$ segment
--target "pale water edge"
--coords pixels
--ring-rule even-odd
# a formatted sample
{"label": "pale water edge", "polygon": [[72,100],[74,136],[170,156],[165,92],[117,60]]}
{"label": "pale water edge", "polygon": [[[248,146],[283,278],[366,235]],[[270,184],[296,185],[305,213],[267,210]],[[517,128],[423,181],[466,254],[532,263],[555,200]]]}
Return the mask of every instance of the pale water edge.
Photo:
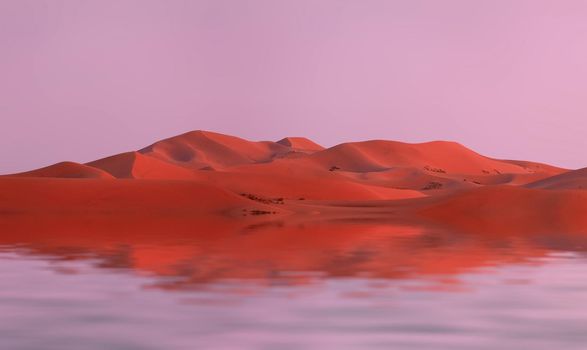
{"label": "pale water edge", "polygon": [[393,280],[358,277],[332,278],[313,272],[283,272],[306,277],[304,284],[287,284],[278,279],[273,283],[237,280],[218,281],[192,288],[169,290],[158,286],[173,281],[175,277],[162,278],[128,269],[98,267],[100,262],[92,259],[67,261],[48,255],[33,255],[24,248],[4,246],[0,255],[0,349],[28,349],[64,350],[97,349],[498,349],[584,349],[587,342],[587,261],[582,254],[561,252],[519,263],[483,268],[457,275],[417,277]]}

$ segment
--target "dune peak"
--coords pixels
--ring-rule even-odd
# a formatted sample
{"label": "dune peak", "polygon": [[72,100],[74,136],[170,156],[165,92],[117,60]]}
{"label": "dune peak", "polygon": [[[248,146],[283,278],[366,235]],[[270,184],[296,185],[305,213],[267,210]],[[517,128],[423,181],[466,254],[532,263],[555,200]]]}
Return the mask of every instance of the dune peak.
{"label": "dune peak", "polygon": [[309,151],[319,151],[325,149],[324,147],[309,139],[304,137],[286,137],[276,142],[277,143],[289,147],[296,150]]}

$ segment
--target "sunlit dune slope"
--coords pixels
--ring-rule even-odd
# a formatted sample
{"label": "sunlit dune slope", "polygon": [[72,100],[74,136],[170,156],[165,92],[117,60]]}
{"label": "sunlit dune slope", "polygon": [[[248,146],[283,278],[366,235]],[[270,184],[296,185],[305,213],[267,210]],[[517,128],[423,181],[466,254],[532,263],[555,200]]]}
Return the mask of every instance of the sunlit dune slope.
{"label": "sunlit dune slope", "polygon": [[282,207],[271,206],[250,200],[216,187],[191,181],[149,180],[128,180],[108,181],[93,179],[9,178],[0,179],[0,212],[3,220],[9,216],[31,213],[53,213],[57,214],[82,213],[123,215],[136,213],[158,215],[168,214],[179,215],[196,215],[219,214],[242,215],[241,211],[230,214],[232,210],[260,210],[283,211]]}
{"label": "sunlit dune slope", "polygon": [[[310,158],[315,161],[325,165],[336,166],[342,170],[356,172],[371,172],[382,171],[396,167],[410,167],[424,169],[437,174],[459,174],[482,175],[512,173],[513,174],[523,174],[537,172],[536,163],[527,162],[514,163],[510,161],[500,161],[483,156],[455,142],[437,141],[416,144],[412,144],[393,141],[374,140],[370,141],[346,143],[335,146],[324,151],[313,154]],[[545,171],[556,172],[559,168],[549,167]]]}
{"label": "sunlit dune slope", "polygon": [[105,171],[115,177],[123,179],[190,179],[194,177],[192,170],[160,160],[156,158],[147,156],[137,152],[127,152],[87,163],[87,165]]}
{"label": "sunlit dune slope", "polygon": [[7,176],[22,177],[31,177],[54,178],[91,178],[112,179],[115,177],[103,170],[90,166],[73,162],[65,161],[42,168],[17,174],[12,174]]}
{"label": "sunlit dune slope", "polygon": [[324,150],[324,147],[304,137],[286,137],[276,142],[279,144],[286,146],[290,148],[294,151],[300,152],[313,153],[319,151]]}
{"label": "sunlit dune slope", "polygon": [[336,173],[326,171],[310,172],[306,173],[301,169],[297,168],[298,163],[291,164],[277,163],[252,166],[248,169],[241,168],[223,172],[207,171],[202,171],[197,174],[199,181],[215,184],[236,193],[252,193],[272,197],[283,197],[289,199],[344,199],[351,200],[374,199],[393,199],[419,197],[424,194],[417,191],[397,189],[384,187],[352,181]]}
{"label": "sunlit dune slope", "polygon": [[193,169],[209,168],[218,169],[242,164],[261,163],[270,161],[277,156],[289,152],[290,148],[281,144],[267,141],[257,142],[248,141],[240,138],[207,131],[194,131],[157,142],[139,151],[142,154],[185,167]]}

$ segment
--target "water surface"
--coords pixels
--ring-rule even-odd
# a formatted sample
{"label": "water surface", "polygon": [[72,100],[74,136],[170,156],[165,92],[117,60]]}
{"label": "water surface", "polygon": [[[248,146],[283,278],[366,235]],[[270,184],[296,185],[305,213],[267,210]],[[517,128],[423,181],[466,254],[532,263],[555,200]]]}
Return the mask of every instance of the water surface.
{"label": "water surface", "polygon": [[564,234],[507,236],[460,234],[418,227],[368,223],[336,223],[299,226],[278,221],[245,227],[203,230],[196,227],[189,231],[132,229],[132,224],[118,231],[117,226],[77,225],[74,229],[50,227],[33,231],[0,231],[0,349],[397,349],[556,349],[583,349],[587,338],[587,271],[584,237]]}

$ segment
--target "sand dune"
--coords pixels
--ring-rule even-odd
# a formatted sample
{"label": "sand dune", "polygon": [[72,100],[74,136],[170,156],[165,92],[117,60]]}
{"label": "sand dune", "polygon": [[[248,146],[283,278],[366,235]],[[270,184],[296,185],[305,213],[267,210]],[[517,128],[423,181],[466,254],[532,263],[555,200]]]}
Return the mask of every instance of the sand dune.
{"label": "sand dune", "polygon": [[552,191],[510,186],[480,187],[473,190],[467,190],[449,194],[441,198],[436,198],[427,203],[420,203],[419,213],[425,217],[452,228],[468,232],[489,233],[493,235],[516,234],[540,234],[556,232],[576,232],[587,233],[587,192],[574,190],[560,191]]}
{"label": "sand dune", "polygon": [[[236,193],[252,193],[272,197],[283,197],[287,199],[318,200],[346,199],[351,200],[380,199],[393,199],[417,197],[424,195],[417,191],[388,188],[348,181],[342,177],[326,172],[323,177],[318,176],[290,174],[284,169],[265,173],[240,171],[226,172],[199,172],[199,181],[215,184]],[[277,169],[271,165],[270,169]]]}
{"label": "sand dune", "polygon": [[139,151],[123,153],[84,164],[65,162],[44,168],[0,178],[0,215],[3,220],[16,213],[87,213],[117,215],[120,219],[137,213],[158,216],[176,213],[214,217],[218,220],[238,220],[254,215],[285,216],[303,221],[330,220],[403,220],[470,232],[494,233],[587,232],[587,220],[583,214],[587,208],[587,192],[579,190],[587,184],[587,169],[569,171],[549,165],[527,161],[499,160],[483,156],[457,143],[439,141],[415,144],[381,140],[347,143],[325,149],[312,141],[301,137],[288,137],[276,142],[266,141],[257,142],[206,131],[194,131],[160,141]]}
{"label": "sand dune", "polygon": [[76,213],[81,214],[125,216],[137,213],[142,215],[149,214],[154,216],[163,215],[188,215],[192,216],[213,215],[229,218],[235,215],[239,217],[250,210],[287,212],[283,206],[273,206],[247,199],[219,188],[190,181],[156,180],[126,180],[108,181],[96,179],[3,178],[0,182],[0,216],[4,219],[12,215],[41,214],[51,213],[60,215]]}
{"label": "sand dune", "polygon": [[310,161],[306,158],[299,158],[289,159],[276,159],[271,162],[259,164],[237,166],[221,171],[198,171],[198,176],[206,182],[211,182],[236,192],[251,192],[271,196],[282,196],[287,198],[324,199],[347,199],[351,200],[362,199],[392,199],[423,196],[423,194],[417,191],[378,186],[368,182],[353,181],[340,172],[330,171]]}
{"label": "sand dune", "polygon": [[318,144],[304,137],[287,137],[277,141],[277,143],[288,147],[297,152],[301,152],[312,153],[319,151],[324,150],[324,148]]}
{"label": "sand dune", "polygon": [[417,144],[375,140],[342,144],[312,155],[308,158],[324,167],[338,171],[360,182],[367,182],[373,185],[419,190],[454,189],[489,185],[506,184],[519,185],[524,184],[565,172],[565,169],[531,162],[502,161],[486,157],[472,151],[457,143],[439,141]]}
{"label": "sand dune", "polygon": [[193,171],[158,159],[153,157],[149,157],[137,152],[127,152],[98,160],[85,164],[87,165],[102,170],[117,178],[122,179],[192,179],[194,176]]}
{"label": "sand dune", "polygon": [[587,189],[587,168],[583,168],[577,170],[571,171],[554,176],[534,182],[527,184],[527,188],[552,189]]}
{"label": "sand dune", "polygon": [[193,169],[210,168],[219,169],[242,164],[261,163],[270,161],[278,155],[289,152],[290,148],[281,144],[267,141],[259,142],[252,142],[236,137],[205,131],[194,131],[160,141],[139,151],[142,154],[185,167]]}
{"label": "sand dune", "polygon": [[[370,172],[381,171],[396,167],[410,167],[422,169],[434,174],[458,174],[481,175],[510,173],[515,174],[524,174],[537,172],[537,168],[529,165],[534,164],[530,162],[517,164],[510,161],[500,161],[483,156],[455,142],[436,141],[416,144],[412,144],[393,141],[374,140],[370,141],[345,143],[311,155],[313,160],[325,166],[336,166],[342,170],[356,172]],[[558,169],[550,166],[547,171],[553,172]]]}
{"label": "sand dune", "polygon": [[[372,198],[389,197],[390,189],[399,190],[425,191],[428,196],[441,188],[445,190],[502,184],[523,185],[562,173],[567,170],[542,164],[523,161],[497,160],[482,156],[457,143],[439,141],[417,144],[411,144],[392,141],[368,141],[343,144],[327,149],[303,137],[288,137],[276,142],[265,141],[255,142],[231,136],[205,131],[193,131],[157,142],[137,152],[128,152],[87,163],[78,170],[71,164],[67,166],[57,164],[49,168],[21,174],[17,176],[89,177],[106,177],[148,179],[178,179],[209,180],[214,177],[228,178],[232,175],[231,183],[242,182],[238,177],[246,177],[252,189],[266,186],[256,186],[256,182],[274,182],[273,187],[295,183],[299,190],[288,192],[311,197],[317,186],[331,180],[341,187],[366,188],[382,192]],[[200,175],[196,170],[226,172],[222,175]],[[323,195],[313,197],[329,199]],[[343,193],[330,198],[340,198]],[[259,179],[252,179],[256,173]],[[349,182],[345,186],[340,181]],[[307,182],[315,182],[313,187]],[[248,175],[241,175],[244,170]]]}
{"label": "sand dune", "polygon": [[19,177],[68,178],[94,178],[111,179],[115,177],[103,170],[86,165],[67,161],[55,164],[42,168],[17,174],[6,175],[8,176]]}

